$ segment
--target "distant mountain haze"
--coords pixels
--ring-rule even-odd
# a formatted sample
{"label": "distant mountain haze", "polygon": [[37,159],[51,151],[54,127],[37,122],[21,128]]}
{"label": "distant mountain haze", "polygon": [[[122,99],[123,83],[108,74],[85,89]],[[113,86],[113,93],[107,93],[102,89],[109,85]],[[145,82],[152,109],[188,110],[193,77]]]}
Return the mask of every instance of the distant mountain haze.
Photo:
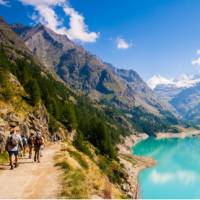
{"label": "distant mountain haze", "polygon": [[191,120],[196,123],[200,123],[200,74],[190,75],[184,74],[180,76],[180,77],[172,79],[168,79],[158,75],[153,76],[152,78],[147,81],[147,83],[153,90],[156,94],[170,103],[183,118],[187,120]]}

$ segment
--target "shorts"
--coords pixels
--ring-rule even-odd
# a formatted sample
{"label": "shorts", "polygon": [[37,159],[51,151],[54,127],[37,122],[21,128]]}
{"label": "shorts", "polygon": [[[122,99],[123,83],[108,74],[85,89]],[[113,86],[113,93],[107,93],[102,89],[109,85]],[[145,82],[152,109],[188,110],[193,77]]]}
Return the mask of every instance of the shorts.
{"label": "shorts", "polygon": [[9,156],[14,156],[12,155],[17,156],[18,156],[18,151],[8,151]]}

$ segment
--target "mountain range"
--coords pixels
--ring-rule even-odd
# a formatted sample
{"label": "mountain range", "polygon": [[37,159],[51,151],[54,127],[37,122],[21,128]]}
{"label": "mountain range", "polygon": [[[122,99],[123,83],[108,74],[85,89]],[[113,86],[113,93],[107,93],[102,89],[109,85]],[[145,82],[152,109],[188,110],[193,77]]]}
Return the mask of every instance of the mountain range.
{"label": "mountain range", "polygon": [[148,86],[159,96],[166,101],[168,101],[176,110],[183,119],[195,122],[195,123],[199,123],[200,121],[199,115],[200,113],[200,94],[199,90],[200,86],[200,74],[196,74],[192,75],[184,74],[177,78],[172,79],[168,79],[158,75],[153,76],[152,78],[147,81]]}
{"label": "mountain range", "polygon": [[53,71],[65,82],[73,89],[80,93],[86,94],[95,101],[106,101],[113,104],[118,108],[129,109],[135,106],[141,106],[148,111],[158,115],[164,110],[170,110],[171,108],[169,104],[163,101],[160,101],[157,97],[147,85],[135,71],[131,70],[119,69],[103,61],[80,46],[71,41],[66,35],[60,35],[55,33],[51,30],[41,24],[39,24],[33,27],[25,27],[19,24],[15,24],[10,27],[24,40],[26,45],[33,54],[35,56],[40,60],[45,67],[51,71]]}

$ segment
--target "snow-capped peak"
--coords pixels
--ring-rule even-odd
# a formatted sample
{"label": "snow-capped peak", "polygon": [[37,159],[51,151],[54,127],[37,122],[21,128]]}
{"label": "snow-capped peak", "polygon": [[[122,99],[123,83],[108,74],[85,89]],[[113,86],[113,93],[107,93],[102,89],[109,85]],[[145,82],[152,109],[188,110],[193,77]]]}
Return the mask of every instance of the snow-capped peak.
{"label": "snow-capped peak", "polygon": [[159,75],[155,75],[147,81],[148,86],[152,89],[153,89],[158,85],[164,85],[162,84],[166,85],[171,84],[173,83],[173,79],[168,79]]}
{"label": "snow-capped peak", "polygon": [[172,79],[168,79],[159,75],[156,75],[151,78],[147,81],[148,86],[152,89],[154,89],[159,85],[170,85],[177,88],[188,88],[194,86],[198,83],[200,83],[200,76],[198,75],[193,75],[183,74],[176,78]]}

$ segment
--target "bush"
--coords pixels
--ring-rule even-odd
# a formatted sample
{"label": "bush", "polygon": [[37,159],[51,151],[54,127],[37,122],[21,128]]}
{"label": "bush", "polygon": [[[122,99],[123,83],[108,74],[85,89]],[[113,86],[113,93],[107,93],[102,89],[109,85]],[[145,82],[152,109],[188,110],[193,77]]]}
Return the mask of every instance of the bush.
{"label": "bush", "polygon": [[59,124],[58,123],[53,116],[49,115],[49,123],[48,124],[49,128],[49,132],[53,134],[53,133],[57,132],[59,128]]}
{"label": "bush", "polygon": [[126,175],[125,171],[124,171],[122,166],[117,162],[113,160],[111,160],[103,156],[100,156],[97,165],[98,163],[98,165],[103,172],[106,173],[109,178],[110,181],[114,183],[121,184],[123,180],[124,178],[125,180]]}
{"label": "bush", "polygon": [[30,97],[30,101],[31,105],[35,106],[36,105],[39,103],[40,99],[40,89],[36,80],[34,79],[30,79],[25,86],[25,89],[27,93],[28,93]]}
{"label": "bush", "polygon": [[92,160],[93,156],[88,146],[87,140],[86,142],[83,135],[80,131],[78,131],[74,139],[73,144],[76,148],[87,155],[88,155]]}
{"label": "bush", "polygon": [[5,87],[2,94],[3,94],[4,99],[7,101],[9,101],[12,97],[12,91],[7,87]]}

